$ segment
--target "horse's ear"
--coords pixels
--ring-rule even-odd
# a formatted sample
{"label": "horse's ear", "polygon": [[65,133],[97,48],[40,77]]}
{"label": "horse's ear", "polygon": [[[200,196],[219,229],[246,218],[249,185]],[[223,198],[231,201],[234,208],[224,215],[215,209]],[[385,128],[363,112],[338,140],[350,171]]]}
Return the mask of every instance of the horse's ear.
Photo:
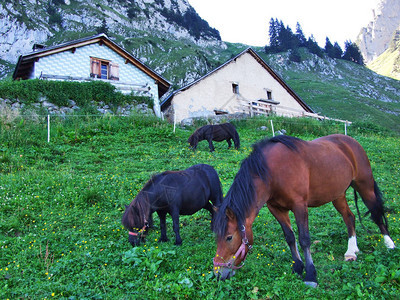
{"label": "horse's ear", "polygon": [[218,213],[219,209],[219,208],[213,205],[212,208],[215,213]]}
{"label": "horse's ear", "polygon": [[226,214],[229,220],[233,220],[235,217],[235,215],[233,211],[228,207],[226,210]]}

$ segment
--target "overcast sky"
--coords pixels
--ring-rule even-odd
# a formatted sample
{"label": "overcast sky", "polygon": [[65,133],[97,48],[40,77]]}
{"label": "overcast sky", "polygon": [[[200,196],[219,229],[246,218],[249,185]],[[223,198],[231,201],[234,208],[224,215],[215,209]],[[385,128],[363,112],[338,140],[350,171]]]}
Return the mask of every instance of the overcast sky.
{"label": "overcast sky", "polygon": [[269,22],[271,18],[281,20],[295,32],[297,21],[301,26],[304,34],[307,38],[312,34],[320,46],[324,48],[326,36],[332,43],[337,42],[343,49],[345,40],[355,41],[360,29],[367,26],[369,22],[373,20],[372,10],[377,7],[379,0],[335,0],[331,1],[317,0],[195,0],[187,0],[201,17],[207,21],[209,25],[219,31],[223,41],[242,43],[252,46],[265,46],[268,41]]}

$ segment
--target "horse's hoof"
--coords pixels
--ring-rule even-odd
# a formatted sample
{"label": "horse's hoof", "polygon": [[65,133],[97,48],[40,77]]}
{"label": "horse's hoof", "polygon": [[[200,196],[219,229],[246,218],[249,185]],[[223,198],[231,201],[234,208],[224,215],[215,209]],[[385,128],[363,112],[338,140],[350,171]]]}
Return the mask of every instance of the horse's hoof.
{"label": "horse's hoof", "polygon": [[395,247],[395,245],[391,238],[387,235],[384,235],[384,242],[387,248],[390,249],[394,249]]}
{"label": "horse's hoof", "polygon": [[345,255],[345,261],[356,261],[357,257],[356,255]]}
{"label": "horse's hoof", "polygon": [[310,287],[315,288],[319,285],[318,284],[317,282],[308,281],[304,281],[305,285],[309,286]]}

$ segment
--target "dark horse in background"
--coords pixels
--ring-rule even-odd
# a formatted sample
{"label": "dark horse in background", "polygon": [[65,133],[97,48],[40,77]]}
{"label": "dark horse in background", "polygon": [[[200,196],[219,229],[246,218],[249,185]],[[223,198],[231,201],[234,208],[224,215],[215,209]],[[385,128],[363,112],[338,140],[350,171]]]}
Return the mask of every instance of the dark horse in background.
{"label": "dark horse in background", "polygon": [[221,142],[220,141],[226,140],[228,144],[228,148],[232,146],[231,140],[233,140],[235,149],[240,149],[240,139],[235,127],[230,123],[223,123],[225,124],[213,125],[206,125],[199,128],[189,137],[188,142],[194,151],[197,148],[198,142],[203,140],[207,140],[209,144],[210,152],[214,151],[215,149],[212,142],[213,141]]}
{"label": "dark horse in background", "polygon": [[191,215],[203,208],[214,214],[213,206],[209,201],[216,205],[220,205],[223,197],[220,180],[216,170],[211,166],[204,164],[199,164],[182,171],[168,171],[155,175],[149,180],[131,203],[127,206],[122,218],[122,223],[129,232],[129,242],[134,246],[138,245],[143,240],[149,226],[152,225],[152,213],[157,212],[160,220],[161,234],[160,241],[164,242],[168,240],[166,232],[166,214],[168,213],[172,216],[173,222],[173,227],[176,237],[175,244],[179,246],[182,242],[179,230],[179,215]]}
{"label": "dark horse in background", "polygon": [[346,190],[351,186],[356,197],[358,191],[371,216],[372,220],[376,223],[384,237],[384,242],[388,248],[396,248],[389,234],[381,194],[373,177],[370,163],[364,150],[358,142],[352,138],[344,135],[332,135],[309,141],[304,141],[293,137],[280,135],[271,139],[262,141],[253,146],[253,152],[243,161],[231,187],[218,211],[214,216],[213,227],[217,237],[217,251],[214,260],[214,271],[219,279],[225,280],[234,274],[233,270],[242,267],[248,251],[252,247],[253,241],[252,223],[265,203],[281,225],[287,242],[291,251],[294,271],[302,276],[304,266],[297,247],[288,212],[293,211],[298,226],[299,242],[305,258],[305,283],[313,287],[317,286],[317,276],[310,249],[311,243],[308,224],[308,207],[317,207],[330,202],[342,216],[348,232],[348,249],[345,255],[345,260],[355,260],[358,251],[355,228],[355,218],[349,207],[345,197]]}

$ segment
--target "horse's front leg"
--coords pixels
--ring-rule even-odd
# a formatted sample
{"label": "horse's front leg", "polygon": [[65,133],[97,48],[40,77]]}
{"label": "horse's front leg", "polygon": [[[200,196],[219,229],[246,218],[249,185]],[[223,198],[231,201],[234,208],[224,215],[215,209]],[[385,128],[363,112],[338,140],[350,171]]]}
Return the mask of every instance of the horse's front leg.
{"label": "horse's front leg", "polygon": [[344,195],[337,199],[332,202],[337,211],[341,214],[344,221],[346,225],[348,233],[348,248],[344,256],[346,261],[355,261],[357,257],[356,253],[360,251],[359,250],[357,244],[355,228],[355,216],[351,211],[346,200],[345,195]]}
{"label": "horse's front leg", "polygon": [[232,145],[231,139],[229,138],[226,140],[228,144],[228,149],[230,149]]}
{"label": "horse's front leg", "polygon": [[277,220],[281,226],[285,236],[286,241],[291,251],[292,257],[293,263],[294,261],[293,267],[293,271],[300,275],[302,275],[304,269],[304,265],[301,259],[296,242],[295,236],[292,229],[288,211],[289,210],[277,208],[271,205],[267,201],[267,205],[270,211],[274,216]]}
{"label": "horse's front leg", "polygon": [[174,210],[171,212],[171,216],[173,220],[173,230],[175,234],[176,238],[175,243],[175,245],[180,245],[182,244],[182,240],[180,235],[179,220],[179,211]]}
{"label": "horse's front leg", "polygon": [[214,214],[215,212],[212,204],[208,201],[207,200],[206,206],[205,204],[204,209],[208,210],[210,212],[211,216],[211,231],[213,227]]}
{"label": "horse's front leg", "polygon": [[301,205],[293,210],[298,228],[299,234],[299,242],[304,254],[306,275],[304,280],[305,284],[315,288],[318,285],[317,280],[317,274],[312,258],[310,249],[311,241],[309,233],[308,222],[308,208],[302,205]]}
{"label": "horse's front leg", "polygon": [[215,149],[212,142],[212,138],[209,138],[208,140],[209,144],[210,152],[213,152]]}
{"label": "horse's front leg", "polygon": [[167,242],[168,240],[166,230],[166,212],[161,211],[157,211],[158,217],[159,215],[160,223],[160,229],[161,231],[160,242]]}

